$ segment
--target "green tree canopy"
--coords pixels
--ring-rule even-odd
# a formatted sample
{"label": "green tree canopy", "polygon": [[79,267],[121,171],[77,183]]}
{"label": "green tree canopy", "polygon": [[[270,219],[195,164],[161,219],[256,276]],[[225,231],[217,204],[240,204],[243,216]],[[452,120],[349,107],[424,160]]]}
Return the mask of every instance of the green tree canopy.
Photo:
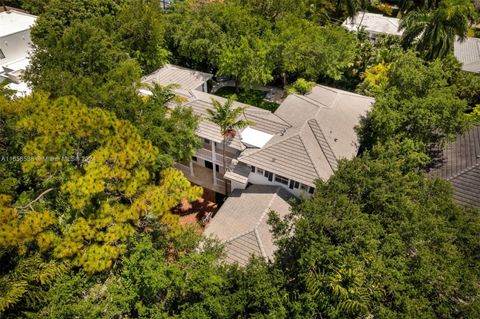
{"label": "green tree canopy", "polygon": [[392,66],[388,72],[386,83],[382,84],[383,91],[376,96],[376,102],[368,116],[363,120],[359,130],[360,137],[363,147],[370,148],[377,142],[383,143],[393,140],[411,139],[424,145],[425,151],[438,146],[465,130],[467,123],[464,113],[467,108],[467,102],[457,97],[456,88],[448,84],[449,74],[444,68],[440,59],[430,63],[426,63],[420,58],[416,57],[415,53],[409,52],[398,59]]}
{"label": "green tree canopy", "polygon": [[412,11],[403,17],[400,24],[400,29],[404,29],[402,37],[405,48],[416,44],[417,49],[429,60],[444,57],[453,51],[454,42],[458,36],[460,40],[465,39],[470,22],[473,18],[474,12],[474,8],[471,0],[441,0],[437,8],[429,11],[419,10]]}
{"label": "green tree canopy", "polygon": [[293,308],[290,317],[315,317],[320,315],[324,318],[364,317],[401,318],[432,318],[475,317],[479,309],[477,297],[480,289],[476,284],[479,274],[477,252],[479,247],[477,238],[480,225],[478,212],[460,207],[453,200],[451,187],[448,182],[428,177],[418,171],[418,166],[428,159],[410,140],[400,144],[390,143],[384,146],[377,146],[361,157],[348,162],[342,162],[336,174],[327,182],[319,182],[313,197],[295,208],[292,218],[294,234],[285,225],[277,224],[277,233],[281,234],[279,244],[281,248],[277,255],[277,264],[285,273],[288,288],[298,306]]}

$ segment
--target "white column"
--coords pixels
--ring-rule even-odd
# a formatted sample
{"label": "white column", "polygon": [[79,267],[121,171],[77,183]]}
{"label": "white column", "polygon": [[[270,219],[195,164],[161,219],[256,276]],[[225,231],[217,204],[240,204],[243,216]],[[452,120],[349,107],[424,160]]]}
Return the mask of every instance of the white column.
{"label": "white column", "polygon": [[212,139],[211,144],[212,157],[213,169],[213,184],[216,185],[217,185],[216,172],[216,156],[215,143]]}
{"label": "white column", "polygon": [[190,174],[191,176],[195,176],[194,173],[193,164],[190,160],[189,164],[190,170]]}

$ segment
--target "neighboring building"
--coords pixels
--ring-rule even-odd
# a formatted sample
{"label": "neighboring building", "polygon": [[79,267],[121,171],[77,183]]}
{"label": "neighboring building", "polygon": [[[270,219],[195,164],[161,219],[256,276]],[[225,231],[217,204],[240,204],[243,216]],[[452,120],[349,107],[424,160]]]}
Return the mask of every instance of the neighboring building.
{"label": "neighboring building", "polygon": [[343,22],[342,26],[346,28],[349,31],[353,32],[357,32],[363,29],[364,30],[369,33],[372,39],[376,39],[378,34],[388,34],[392,35],[401,36],[403,32],[399,30],[400,19],[391,17],[388,17],[381,14],[377,14],[365,12],[360,12],[353,18],[349,18]]}
{"label": "neighboring building", "polygon": [[10,81],[15,84],[10,86],[11,89],[21,88],[25,91],[29,91],[28,87],[23,83],[21,78],[24,71],[29,64],[29,55],[31,46],[30,31],[35,22],[37,17],[29,14],[13,10],[0,12],[0,82],[6,80]]}
{"label": "neighboring building", "polygon": [[224,244],[226,253],[226,262],[235,262],[241,265],[245,265],[252,256],[263,257],[272,261],[276,247],[273,241],[271,233],[271,227],[267,224],[269,212],[274,211],[281,217],[286,216],[290,211],[290,206],[288,202],[293,196],[279,186],[251,185],[245,190],[234,190],[231,195],[226,201],[206,228],[204,234],[209,237],[213,237],[218,239]]}
{"label": "neighboring building", "polygon": [[480,208],[480,125],[476,125],[470,130],[464,134],[457,137],[456,141],[447,145],[442,154],[439,165],[429,173],[433,176],[437,176],[450,181],[454,189],[454,198],[461,204],[467,206],[471,206]]}
{"label": "neighboring building", "polygon": [[[183,171],[191,182],[224,195],[236,189],[245,189],[250,184],[280,186],[294,195],[307,197],[314,192],[316,179],[326,180],[336,171],[338,160],[344,158],[349,159],[356,156],[359,147],[354,128],[367,113],[375,99],[344,91],[317,85],[306,96],[292,94],[283,102],[275,113],[249,105],[241,117],[255,124],[240,131],[233,139],[229,140],[225,150],[227,169],[223,168],[222,149],[223,138],[217,125],[207,120],[201,120],[196,134],[203,140],[203,147],[198,150],[191,163],[177,163],[176,167]],[[194,113],[204,118],[208,116],[207,109],[213,108],[212,98],[224,104],[224,98],[196,90],[187,90],[186,85],[175,91],[187,101],[182,106],[193,108]],[[167,71],[179,70],[195,77],[194,71],[187,72],[184,68],[173,68],[169,65]],[[192,81],[181,78],[186,84]],[[234,105],[246,106],[235,101]],[[171,80],[159,84],[171,84]],[[150,75],[144,79],[153,79]],[[153,74],[164,74],[158,71]],[[176,77],[172,75],[169,79]]]}
{"label": "neighboring building", "polygon": [[[387,17],[380,14],[376,14],[364,12],[359,12],[353,19],[349,18],[342,23],[343,27],[352,32],[357,32],[362,29],[369,33],[371,39],[375,40],[378,34],[386,34],[398,36],[402,36],[404,30],[399,30],[400,19],[391,17]],[[464,41],[456,40],[454,44],[454,55],[458,61],[462,63],[462,70],[469,72],[480,73],[480,39],[478,38],[467,37]]]}
{"label": "neighboring building", "polygon": [[454,54],[458,61],[462,63],[462,69],[469,72],[480,73],[480,39],[478,38],[467,37],[464,41],[456,40],[454,47]]}

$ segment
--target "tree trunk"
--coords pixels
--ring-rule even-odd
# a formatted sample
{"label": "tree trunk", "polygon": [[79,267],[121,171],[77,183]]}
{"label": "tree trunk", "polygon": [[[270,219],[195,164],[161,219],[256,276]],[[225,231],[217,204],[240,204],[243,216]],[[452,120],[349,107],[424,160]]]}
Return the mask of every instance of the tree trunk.
{"label": "tree trunk", "polygon": [[2,5],[4,12],[7,12],[7,8],[5,4],[5,0],[2,0]]}
{"label": "tree trunk", "polygon": [[227,137],[226,139],[226,135],[224,135],[223,140],[222,158],[223,162],[223,168],[224,170],[223,174],[223,178],[225,186],[225,194],[228,195],[227,192],[227,183],[225,177],[226,169],[227,171],[226,164],[225,152]]}
{"label": "tree trunk", "polygon": [[237,80],[235,80],[235,92],[238,93],[239,93],[239,81]]}
{"label": "tree trunk", "polygon": [[287,81],[287,77],[286,72],[283,72],[282,74],[283,84],[283,88],[286,89],[288,84]]}

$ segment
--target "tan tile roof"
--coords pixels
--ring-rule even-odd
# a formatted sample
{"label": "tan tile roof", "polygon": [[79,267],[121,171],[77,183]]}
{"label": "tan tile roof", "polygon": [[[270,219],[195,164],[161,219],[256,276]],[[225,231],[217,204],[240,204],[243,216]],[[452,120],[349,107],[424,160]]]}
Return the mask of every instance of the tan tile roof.
{"label": "tan tile roof", "polygon": [[288,200],[293,197],[280,186],[252,185],[245,190],[234,190],[231,196],[225,202],[212,220],[205,229],[205,236],[217,238],[224,243],[227,255],[227,260],[231,262],[237,262],[242,265],[246,264],[251,256],[262,256],[272,260],[276,247],[273,241],[270,227],[267,222],[269,211],[273,210],[283,217],[289,213],[290,207]]}
{"label": "tan tile roof", "polygon": [[162,85],[177,84],[184,90],[193,90],[199,88],[202,84],[206,82],[212,78],[212,74],[201,72],[194,70],[170,64],[166,64],[166,65],[149,75],[145,76],[142,80],[143,83],[149,84],[158,83]]}
{"label": "tan tile roof", "polygon": [[[193,111],[203,119],[200,123],[197,132],[200,137],[209,139],[219,143],[223,142],[223,138],[220,133],[220,128],[215,124],[207,120],[208,114],[207,109],[212,109],[213,107],[212,100],[215,99],[221,103],[225,103],[227,99],[211,94],[193,90],[189,92],[179,91],[188,101],[183,106],[188,107],[192,107]],[[253,122],[252,127],[266,133],[277,134],[290,125],[274,114],[267,110],[237,102],[234,102],[234,106],[247,106],[242,118]],[[244,150],[245,146],[241,143],[240,134],[237,134],[233,140],[229,142],[229,146],[238,150]]]}
{"label": "tan tile roof", "polygon": [[241,162],[267,170],[310,186],[314,186],[315,179],[328,179],[337,168],[337,161],[342,158],[351,158],[357,155],[359,145],[354,128],[370,109],[374,99],[360,95],[324,86],[315,86],[310,94],[305,95],[289,95],[274,114],[293,126],[282,134],[278,134],[273,138],[261,149],[245,150],[239,158]]}

